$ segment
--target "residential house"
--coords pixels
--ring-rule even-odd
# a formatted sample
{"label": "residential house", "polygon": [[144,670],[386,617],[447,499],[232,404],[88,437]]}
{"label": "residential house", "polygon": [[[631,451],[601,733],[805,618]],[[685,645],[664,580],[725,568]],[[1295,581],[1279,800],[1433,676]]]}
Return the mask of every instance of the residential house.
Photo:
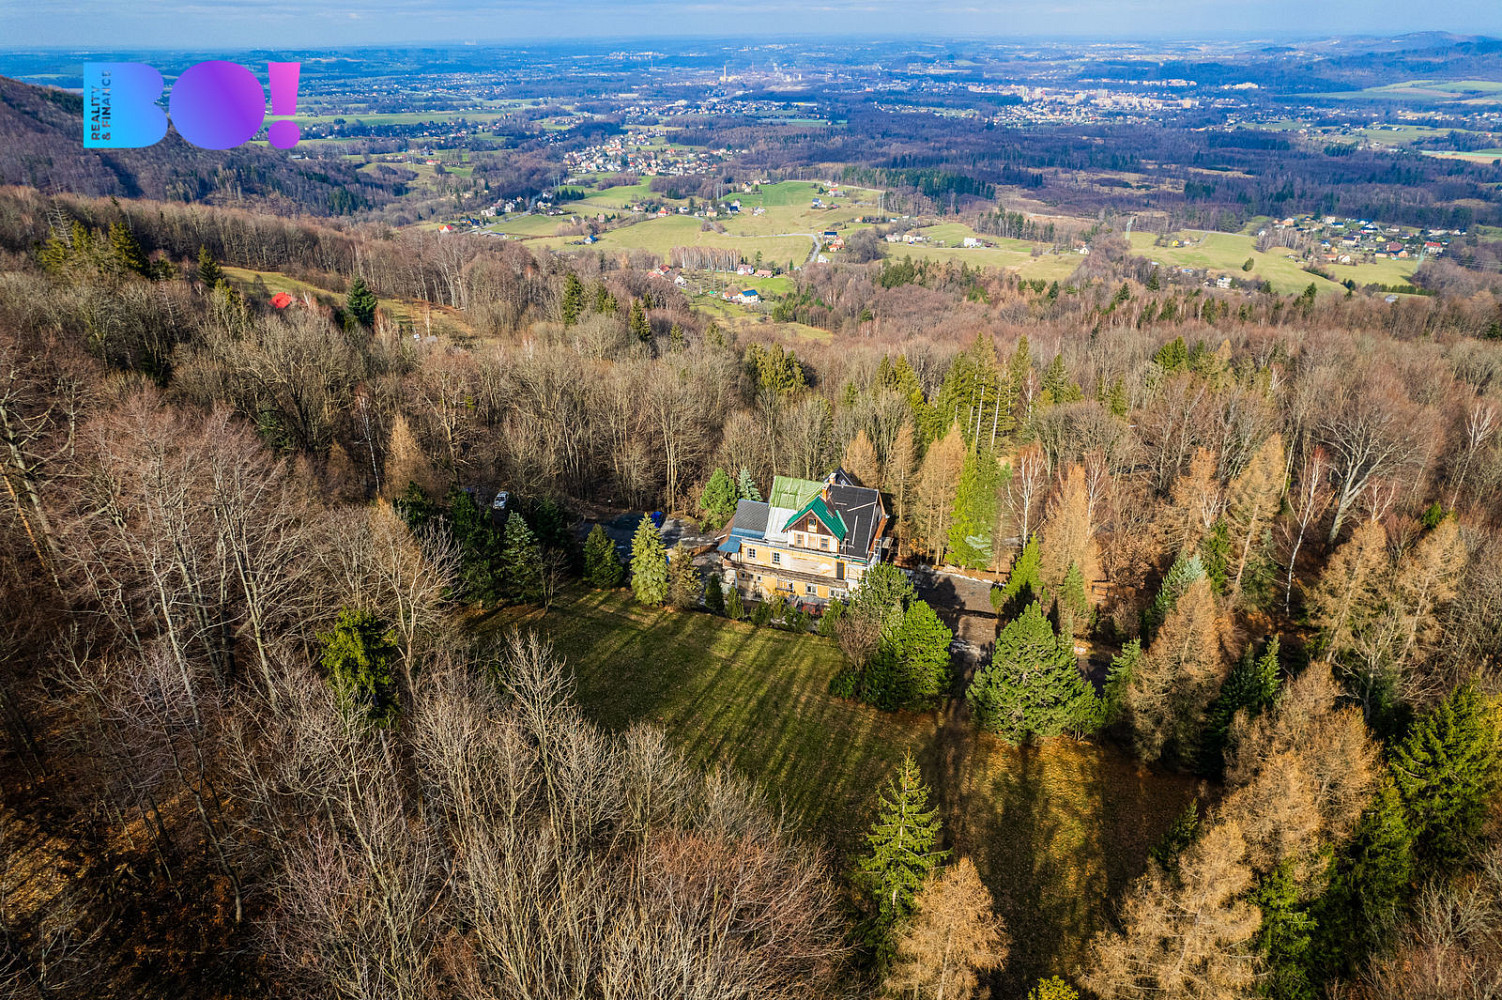
{"label": "residential house", "polygon": [[765,601],[779,596],[816,607],[847,597],[867,571],[883,559],[890,545],[885,533],[891,519],[877,490],[856,486],[842,470],[837,470],[821,482],[776,476],[767,502],[741,500],[720,549],[723,579],[748,598]]}
{"label": "residential house", "polygon": [[761,301],[757,289],[746,289],[737,294],[736,299],[740,304],[747,305],[757,304]]}

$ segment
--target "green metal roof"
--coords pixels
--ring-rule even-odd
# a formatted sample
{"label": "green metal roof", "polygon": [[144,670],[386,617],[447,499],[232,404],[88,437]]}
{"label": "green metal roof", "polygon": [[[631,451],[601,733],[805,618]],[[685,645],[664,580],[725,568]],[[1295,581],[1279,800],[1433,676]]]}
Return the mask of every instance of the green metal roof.
{"label": "green metal roof", "polygon": [[830,530],[838,540],[843,542],[848,530],[842,516],[838,512],[829,508],[821,496],[816,496],[795,513],[783,527],[784,531],[788,530],[805,515],[811,513],[818,517]]}
{"label": "green metal roof", "polygon": [[768,500],[769,506],[795,509],[802,508],[823,492],[823,484],[819,482],[777,475],[774,479]]}

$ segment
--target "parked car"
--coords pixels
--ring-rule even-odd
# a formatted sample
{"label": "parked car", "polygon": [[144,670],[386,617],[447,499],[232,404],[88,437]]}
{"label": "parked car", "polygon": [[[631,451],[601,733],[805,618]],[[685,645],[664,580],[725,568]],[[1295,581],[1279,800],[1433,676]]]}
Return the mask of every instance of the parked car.
{"label": "parked car", "polygon": [[502,490],[496,494],[492,506],[493,510],[499,511],[507,509],[509,501],[509,492]]}

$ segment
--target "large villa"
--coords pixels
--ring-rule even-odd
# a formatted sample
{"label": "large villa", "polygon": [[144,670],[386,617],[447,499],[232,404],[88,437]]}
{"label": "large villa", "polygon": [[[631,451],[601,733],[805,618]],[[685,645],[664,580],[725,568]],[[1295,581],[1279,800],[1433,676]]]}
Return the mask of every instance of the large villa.
{"label": "large villa", "polygon": [[858,585],[865,571],[883,558],[891,542],[884,535],[890,519],[878,490],[858,486],[840,469],[822,482],[776,476],[768,501],[740,500],[720,550],[725,582],[733,585],[746,597],[758,600],[774,600],[780,596],[797,603],[820,607],[832,599],[843,599]]}

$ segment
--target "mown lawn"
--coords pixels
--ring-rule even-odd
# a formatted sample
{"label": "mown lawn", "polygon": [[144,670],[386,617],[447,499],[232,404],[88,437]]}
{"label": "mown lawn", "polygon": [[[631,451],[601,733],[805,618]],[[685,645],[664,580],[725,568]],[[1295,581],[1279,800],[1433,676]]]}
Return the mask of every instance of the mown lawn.
{"label": "mown lawn", "polygon": [[1014,937],[1012,961],[998,985],[1000,996],[1020,996],[1039,975],[1079,969],[1088,937],[1102,926],[1119,891],[1144,868],[1146,853],[1195,792],[1193,780],[1150,773],[1111,749],[1060,739],[1026,750],[1007,746],[949,714],[886,713],[827,695],[827,682],[841,667],[840,653],[831,640],[763,629],[702,614],[640,608],[623,592],[580,591],[569,593],[550,613],[505,611],[484,620],[481,628],[536,628],[550,637],[577,674],[579,700],[587,715],[612,731],[642,722],[662,727],[690,759],[701,766],[728,765],[755,779],[802,829],[828,846],[841,867],[860,849],[881,787],[906,750],[916,754],[943,813],[947,835],[957,853],[973,857]]}

